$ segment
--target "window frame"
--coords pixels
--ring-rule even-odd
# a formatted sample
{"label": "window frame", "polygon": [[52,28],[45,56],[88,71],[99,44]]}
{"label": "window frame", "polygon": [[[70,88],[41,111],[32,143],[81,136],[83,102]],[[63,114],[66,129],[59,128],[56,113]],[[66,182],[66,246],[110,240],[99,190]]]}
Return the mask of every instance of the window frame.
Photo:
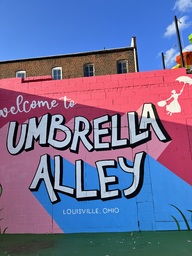
{"label": "window frame", "polygon": [[[62,67],[56,67],[52,68],[52,78],[55,80],[62,80]],[[56,71],[60,71],[60,75],[57,74],[55,77],[54,72]]]}
{"label": "window frame", "polygon": [[[95,65],[92,63],[87,63],[85,64],[84,65],[83,69],[84,73],[84,77],[90,77],[95,76]],[[90,67],[92,67],[92,70],[90,70]],[[87,69],[88,68],[88,70],[84,70]]]}
{"label": "window frame", "polygon": [[16,78],[26,78],[26,71],[24,70],[18,70],[20,71],[16,71]]}
{"label": "window frame", "polygon": [[[117,74],[124,74],[129,72],[128,65],[128,60],[126,59],[120,59],[122,60],[118,60],[117,63]],[[126,69],[123,67],[122,66],[123,65],[126,64]],[[119,63],[121,65],[121,68],[119,68]],[[121,70],[121,72],[118,71]]]}

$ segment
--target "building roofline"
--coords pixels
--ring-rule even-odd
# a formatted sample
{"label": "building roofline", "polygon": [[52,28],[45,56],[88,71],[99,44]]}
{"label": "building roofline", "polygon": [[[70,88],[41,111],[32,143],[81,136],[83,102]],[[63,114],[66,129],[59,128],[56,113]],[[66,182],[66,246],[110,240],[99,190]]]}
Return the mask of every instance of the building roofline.
{"label": "building roofline", "polygon": [[133,46],[128,46],[130,47],[123,47],[117,48],[105,49],[105,48],[101,50],[97,50],[86,52],[81,52],[65,54],[54,55],[46,56],[35,57],[19,59],[8,60],[0,61],[0,63],[18,62],[25,61],[38,60],[45,59],[58,58],[62,58],[71,57],[87,55],[98,54],[103,54],[107,53],[123,51],[135,49],[134,48]]}

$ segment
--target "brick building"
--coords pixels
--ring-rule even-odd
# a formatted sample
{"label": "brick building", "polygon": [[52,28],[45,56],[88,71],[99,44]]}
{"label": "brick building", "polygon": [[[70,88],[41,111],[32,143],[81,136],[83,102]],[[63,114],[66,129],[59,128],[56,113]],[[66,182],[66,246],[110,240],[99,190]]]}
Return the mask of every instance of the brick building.
{"label": "brick building", "polygon": [[32,58],[16,60],[0,61],[0,79],[16,77],[23,77],[44,76],[51,75],[55,80],[64,79],[81,77],[94,76],[100,76],[108,74],[112,74],[134,72],[138,72],[138,63],[136,42],[136,38],[133,37],[130,47],[117,48],[113,49],[105,49],[97,51],[77,53],[61,55]]}

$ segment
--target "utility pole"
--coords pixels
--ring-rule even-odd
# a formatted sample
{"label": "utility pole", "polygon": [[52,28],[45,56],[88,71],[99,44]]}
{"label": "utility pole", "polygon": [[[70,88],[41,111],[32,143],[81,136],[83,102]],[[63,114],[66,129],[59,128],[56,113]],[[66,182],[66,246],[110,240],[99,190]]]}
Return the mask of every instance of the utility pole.
{"label": "utility pole", "polygon": [[163,69],[165,69],[165,59],[163,51],[161,54],[162,55],[162,59]]}
{"label": "utility pole", "polygon": [[176,32],[178,40],[180,54],[181,60],[181,66],[184,67],[185,67],[185,65],[182,51],[182,47],[181,43],[179,30],[178,25],[178,21],[176,15],[174,18],[175,22]]}

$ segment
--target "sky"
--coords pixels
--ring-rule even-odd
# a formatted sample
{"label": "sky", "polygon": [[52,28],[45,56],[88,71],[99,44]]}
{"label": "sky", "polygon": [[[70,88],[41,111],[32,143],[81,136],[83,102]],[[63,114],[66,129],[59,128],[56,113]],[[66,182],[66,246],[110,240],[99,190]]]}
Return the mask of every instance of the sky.
{"label": "sky", "polygon": [[177,17],[182,47],[183,51],[192,51],[192,45],[187,38],[192,32],[192,0],[94,0],[96,1],[87,0],[0,0],[0,61],[30,58],[92,51],[106,49],[126,47],[131,46],[131,37],[136,36],[139,65],[139,70],[144,71],[159,70],[163,68],[162,61],[162,51],[165,57],[165,62],[166,68],[171,68],[176,64],[175,59],[179,52],[178,40],[175,27],[174,17]]}

